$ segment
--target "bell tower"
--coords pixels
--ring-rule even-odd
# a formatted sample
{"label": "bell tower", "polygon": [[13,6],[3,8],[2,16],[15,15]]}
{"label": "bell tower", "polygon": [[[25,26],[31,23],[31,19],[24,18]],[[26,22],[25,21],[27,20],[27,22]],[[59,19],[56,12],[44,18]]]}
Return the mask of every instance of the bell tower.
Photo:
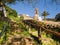
{"label": "bell tower", "polygon": [[35,14],[33,18],[34,20],[38,20],[38,15],[39,17],[38,12],[38,8],[35,9]]}
{"label": "bell tower", "polygon": [[38,8],[35,9],[35,14],[38,14]]}

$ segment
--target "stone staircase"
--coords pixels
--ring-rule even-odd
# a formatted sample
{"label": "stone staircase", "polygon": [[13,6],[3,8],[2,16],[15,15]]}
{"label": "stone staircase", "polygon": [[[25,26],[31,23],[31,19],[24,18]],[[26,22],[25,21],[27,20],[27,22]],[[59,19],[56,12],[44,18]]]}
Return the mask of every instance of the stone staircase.
{"label": "stone staircase", "polygon": [[9,21],[9,22],[11,26],[11,33],[8,37],[8,44],[7,43],[6,41],[3,41],[2,45],[31,45],[35,45],[35,43],[31,37],[27,37],[26,35],[22,34],[17,34],[23,32],[22,30],[17,27],[20,25],[17,25],[19,24],[13,21]]}

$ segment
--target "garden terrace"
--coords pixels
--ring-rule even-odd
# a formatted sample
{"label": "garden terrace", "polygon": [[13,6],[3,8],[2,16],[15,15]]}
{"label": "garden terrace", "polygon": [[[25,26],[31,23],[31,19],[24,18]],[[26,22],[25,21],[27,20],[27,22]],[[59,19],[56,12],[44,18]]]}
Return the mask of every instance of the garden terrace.
{"label": "garden terrace", "polygon": [[31,27],[38,29],[39,32],[40,28],[45,31],[52,34],[58,36],[56,37],[60,37],[60,33],[57,32],[51,29],[47,29],[44,25],[44,23],[33,20],[24,20],[23,22]]}

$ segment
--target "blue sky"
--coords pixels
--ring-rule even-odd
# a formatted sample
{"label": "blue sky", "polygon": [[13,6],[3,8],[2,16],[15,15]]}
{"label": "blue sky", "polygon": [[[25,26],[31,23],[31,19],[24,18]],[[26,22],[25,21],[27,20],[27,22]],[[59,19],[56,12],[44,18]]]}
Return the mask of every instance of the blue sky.
{"label": "blue sky", "polygon": [[[22,3],[24,2],[16,2],[18,3],[11,5],[13,4],[9,5],[11,8],[16,10],[18,14],[27,14],[32,17],[35,15],[35,8],[38,7],[39,11],[39,17],[40,15],[43,19],[43,15],[42,17],[41,15],[44,10],[48,12],[50,14],[46,17],[49,18],[53,18],[57,15],[56,14],[60,12],[60,5],[56,5],[55,3],[51,3],[51,2],[47,0],[47,3],[44,3],[44,0],[40,0],[37,4],[33,5],[31,4],[26,3],[28,2]],[[45,6],[45,4],[46,4],[46,5]]]}

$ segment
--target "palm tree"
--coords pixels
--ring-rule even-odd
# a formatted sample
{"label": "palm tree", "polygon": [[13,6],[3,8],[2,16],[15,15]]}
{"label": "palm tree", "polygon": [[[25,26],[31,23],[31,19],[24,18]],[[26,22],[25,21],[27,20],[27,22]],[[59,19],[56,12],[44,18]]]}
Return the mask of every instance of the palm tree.
{"label": "palm tree", "polygon": [[44,21],[46,21],[46,16],[50,15],[49,14],[48,12],[44,11],[42,14],[43,17],[44,15]]}

